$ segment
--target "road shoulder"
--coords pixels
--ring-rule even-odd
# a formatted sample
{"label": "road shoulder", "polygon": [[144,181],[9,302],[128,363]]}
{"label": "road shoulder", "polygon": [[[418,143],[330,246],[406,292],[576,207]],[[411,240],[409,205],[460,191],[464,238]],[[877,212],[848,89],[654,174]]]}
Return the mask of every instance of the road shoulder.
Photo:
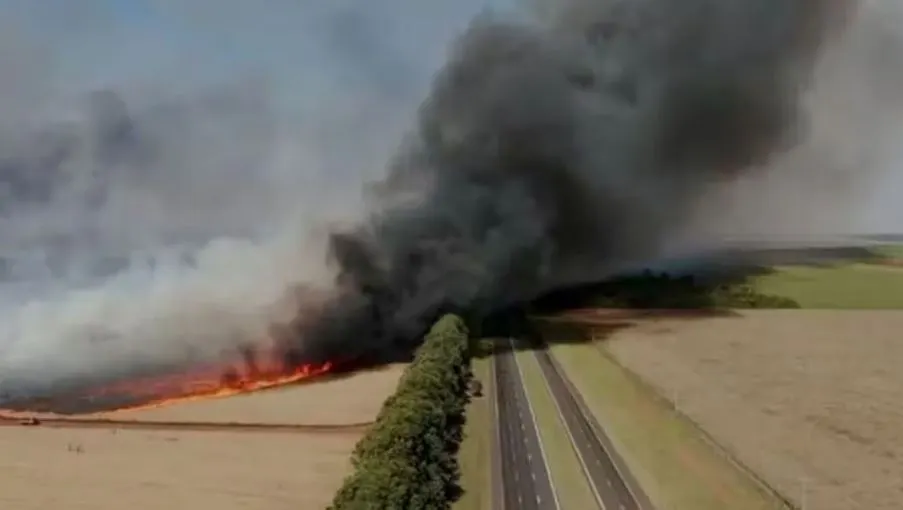
{"label": "road shoulder", "polygon": [[495,388],[490,372],[491,357],[473,360],[473,376],[483,384],[482,396],[472,398],[467,409],[463,440],[458,455],[461,472],[461,482],[462,494],[452,507],[455,510],[493,510],[492,466],[498,456],[496,450],[497,446],[492,439],[492,434],[496,433],[497,426],[494,422],[493,411]]}

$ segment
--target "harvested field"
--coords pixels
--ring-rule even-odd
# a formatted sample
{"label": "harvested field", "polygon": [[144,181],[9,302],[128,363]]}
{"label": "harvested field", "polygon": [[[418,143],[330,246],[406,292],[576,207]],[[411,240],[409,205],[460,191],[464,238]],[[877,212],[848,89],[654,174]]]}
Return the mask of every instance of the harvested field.
{"label": "harvested field", "polygon": [[[326,507],[350,469],[349,455],[363,431],[348,430],[311,432],[287,428],[278,430],[231,427],[230,423],[261,424],[341,424],[373,421],[384,399],[393,392],[402,366],[325,382],[216,400],[187,402],[160,408],[110,413],[102,417],[129,421],[142,427],[75,422],[70,425],[0,426],[0,508],[22,510],[53,508],[102,510],[123,508],[187,510],[199,508],[273,510]],[[185,422],[184,426],[157,427],[162,422]],[[199,430],[211,424],[225,425],[217,429]]]}
{"label": "harvested field", "polygon": [[903,330],[903,311],[745,311],[734,317],[698,319],[646,318],[633,327],[612,332],[606,344],[619,361],[657,387],[663,395],[677,400],[678,407],[748,465],[789,498],[800,501],[804,489],[808,507],[824,510],[898,509],[903,498],[903,415],[903,372],[899,369],[903,356],[899,332]]}
{"label": "harvested field", "polygon": [[22,510],[57,508],[71,510],[117,510],[125,508],[139,510],[214,508],[220,510],[245,509],[276,510],[325,508],[349,468],[348,456],[357,438],[353,436],[279,435],[249,433],[157,432],[148,431],[85,429],[48,429],[33,427],[0,429],[0,508]]}

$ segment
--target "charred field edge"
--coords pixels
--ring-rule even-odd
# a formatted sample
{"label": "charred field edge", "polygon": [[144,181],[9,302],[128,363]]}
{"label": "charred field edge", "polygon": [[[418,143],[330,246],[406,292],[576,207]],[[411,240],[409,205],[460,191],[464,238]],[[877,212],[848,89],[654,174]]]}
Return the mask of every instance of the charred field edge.
{"label": "charred field edge", "polygon": [[[630,313],[661,314],[668,310],[687,318],[731,315],[731,309],[768,308],[798,308],[798,304],[787,298],[759,293],[749,283],[750,278],[773,272],[772,265],[802,265],[819,266],[852,261],[873,261],[883,259],[880,250],[862,246],[836,246],[813,248],[787,248],[727,251],[696,259],[693,264],[683,265],[679,270],[661,271],[646,269],[605,280],[555,290],[526,303],[517,303],[483,316],[476,316],[464,310],[446,310],[465,317],[469,328],[479,337],[529,336],[531,317],[554,317],[571,312],[568,321],[583,320],[573,316],[574,311],[582,309],[634,310]],[[49,412],[65,415],[86,414],[138,407],[149,401],[142,395],[123,395],[90,396],[90,389],[133,379],[190,372],[195,367],[186,364],[177,366],[150,367],[139,374],[101,380],[79,380],[17,394],[0,395],[0,409],[23,412]],[[411,350],[399,349],[364,355],[336,365],[329,373],[292,383],[301,385],[348,377],[360,371],[377,369],[386,364],[411,361],[414,354]],[[597,334],[603,329],[616,329],[629,326],[629,320],[619,321],[608,318],[603,325],[593,326]],[[575,335],[571,341],[582,341],[585,335]],[[225,372],[223,385],[229,384]],[[411,345],[407,341],[397,345]]]}
{"label": "charred field edge", "polygon": [[[0,410],[19,412],[49,413],[66,416],[73,416],[139,408],[154,401],[156,396],[149,394],[120,394],[96,395],[91,392],[95,389],[123,382],[169,376],[181,374],[190,374],[195,367],[191,365],[179,365],[144,371],[138,376],[73,381],[22,395],[0,395]],[[338,365],[327,373],[316,375],[286,384],[259,389],[254,391],[274,391],[292,386],[298,386],[347,378],[368,370],[377,370],[386,364],[362,359],[356,362]],[[231,370],[227,369],[223,372],[220,382],[224,387],[229,387]]]}

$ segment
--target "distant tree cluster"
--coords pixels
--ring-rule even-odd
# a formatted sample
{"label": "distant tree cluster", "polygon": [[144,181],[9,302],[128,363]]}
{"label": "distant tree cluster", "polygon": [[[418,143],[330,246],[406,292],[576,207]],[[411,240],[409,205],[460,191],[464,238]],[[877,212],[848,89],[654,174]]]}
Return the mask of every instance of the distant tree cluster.
{"label": "distant tree cluster", "polygon": [[644,309],[711,309],[762,308],[778,309],[799,308],[799,304],[792,299],[761,293],[745,281],[703,280],[690,275],[674,276],[667,273],[655,273],[648,271],[639,275],[618,278],[582,287],[554,292],[537,300],[534,310],[541,311],[561,310],[578,307],[625,308]]}
{"label": "distant tree cluster", "polygon": [[353,472],[337,493],[329,510],[448,509],[460,493],[459,481],[460,473],[456,455],[463,437],[464,412],[470,397],[468,390],[472,379],[469,334],[464,322],[458,316],[446,315],[436,322],[419,348],[413,361],[405,371],[394,394],[386,400],[372,428],[358,443],[352,455]]}

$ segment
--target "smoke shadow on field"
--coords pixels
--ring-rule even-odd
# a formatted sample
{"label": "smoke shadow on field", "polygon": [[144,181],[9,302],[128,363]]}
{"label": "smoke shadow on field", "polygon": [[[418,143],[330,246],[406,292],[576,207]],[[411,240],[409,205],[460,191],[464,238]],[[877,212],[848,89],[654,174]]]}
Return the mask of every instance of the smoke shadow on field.
{"label": "smoke shadow on field", "polygon": [[750,284],[755,278],[775,273],[778,266],[828,267],[851,263],[866,263],[882,260],[885,256],[872,247],[838,244],[822,246],[746,248],[719,251],[681,261],[671,261],[661,264],[668,271],[657,273],[647,269],[608,280],[554,290],[523,306],[509,308],[490,317],[482,325],[480,332],[483,337],[503,339],[482,350],[481,355],[517,350],[534,350],[557,344],[579,344],[603,342],[613,334],[643,322],[662,320],[703,320],[713,318],[739,317],[738,309],[795,308],[794,304],[777,297],[758,294]]}
{"label": "smoke shadow on field", "polygon": [[479,358],[511,351],[528,351],[541,350],[553,345],[565,345],[603,343],[615,333],[638,325],[644,322],[666,319],[671,320],[704,320],[714,318],[728,318],[741,316],[737,311],[720,309],[626,309],[587,308],[572,310],[553,315],[533,315],[525,317],[523,321],[509,328],[495,329],[475,355]]}
{"label": "smoke shadow on field", "polygon": [[[528,303],[517,303],[479,319],[471,318],[468,322],[475,340],[474,355],[479,358],[513,349],[532,350],[555,344],[579,344],[603,342],[613,334],[643,322],[665,319],[698,320],[739,316],[736,308],[788,308],[788,304],[756,293],[749,284],[753,278],[773,273],[776,266],[823,266],[882,259],[883,255],[872,248],[861,246],[831,246],[827,247],[789,248],[726,251],[693,259],[689,264],[679,264],[669,272],[642,271],[597,282],[556,289]],[[0,395],[0,409],[22,412],[49,412],[67,415],[98,413],[140,407],[158,399],[142,395],[118,394],[92,395],[92,389],[129,380],[126,376],[113,380],[85,380],[24,393],[16,396]],[[411,362],[415,352],[408,342],[398,342],[395,349],[380,350],[346,363],[336,363],[331,372],[292,383],[254,391],[277,391],[286,388],[344,379],[368,371],[380,370],[391,364]],[[132,373],[129,377],[145,380],[149,377],[191,372],[192,366],[152,369],[146,373]]]}

